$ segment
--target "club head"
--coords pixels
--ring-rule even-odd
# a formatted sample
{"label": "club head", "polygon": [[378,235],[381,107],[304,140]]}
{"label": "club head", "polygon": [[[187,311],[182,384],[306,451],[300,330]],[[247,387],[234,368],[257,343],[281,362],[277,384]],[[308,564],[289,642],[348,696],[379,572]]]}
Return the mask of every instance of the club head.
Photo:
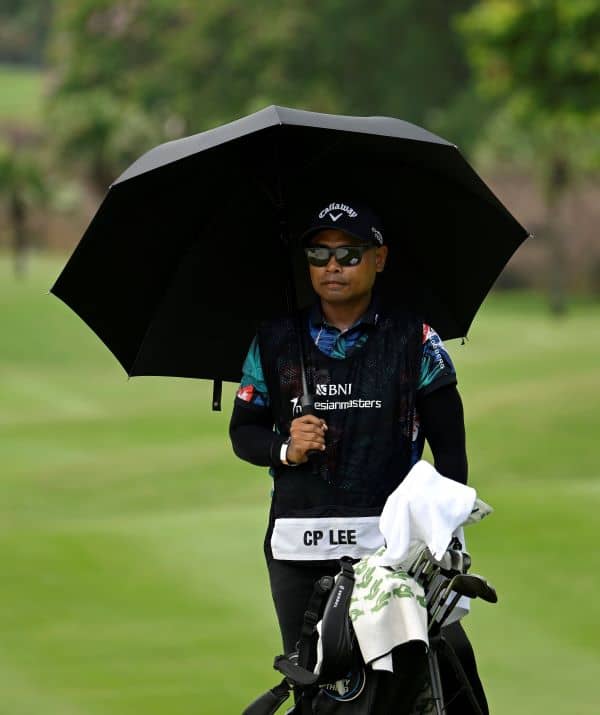
{"label": "club head", "polygon": [[418,575],[429,562],[431,557],[431,553],[426,546],[418,555],[406,571],[411,576],[417,578]]}
{"label": "club head", "polygon": [[452,579],[450,583],[450,589],[461,595],[471,598],[480,598],[485,601],[492,603],[496,603],[498,599],[495,589],[482,577],[474,574],[459,574]]}

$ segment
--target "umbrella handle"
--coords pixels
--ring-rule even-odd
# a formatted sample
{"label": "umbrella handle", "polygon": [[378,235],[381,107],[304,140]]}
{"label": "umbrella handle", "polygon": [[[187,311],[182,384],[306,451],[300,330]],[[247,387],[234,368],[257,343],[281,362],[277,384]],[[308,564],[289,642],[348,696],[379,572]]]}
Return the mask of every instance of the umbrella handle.
{"label": "umbrella handle", "polygon": [[[301,414],[304,415],[316,415],[317,413],[314,407],[314,400],[312,394],[305,394],[300,398]],[[305,454],[309,459],[314,456],[322,454],[321,450],[314,449],[309,451]]]}
{"label": "umbrella handle", "polygon": [[314,407],[314,400],[312,394],[303,394],[300,399],[301,415],[315,415],[316,411]]}

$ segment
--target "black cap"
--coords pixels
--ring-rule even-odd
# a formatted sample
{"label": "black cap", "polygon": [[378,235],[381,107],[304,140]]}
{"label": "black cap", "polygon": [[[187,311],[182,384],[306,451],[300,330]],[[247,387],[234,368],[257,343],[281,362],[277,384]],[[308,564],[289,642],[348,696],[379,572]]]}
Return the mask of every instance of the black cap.
{"label": "black cap", "polygon": [[308,226],[301,235],[301,240],[304,244],[315,234],[322,230],[331,229],[340,230],[356,238],[379,246],[384,244],[381,220],[370,208],[358,202],[330,202],[318,208],[309,219]]}

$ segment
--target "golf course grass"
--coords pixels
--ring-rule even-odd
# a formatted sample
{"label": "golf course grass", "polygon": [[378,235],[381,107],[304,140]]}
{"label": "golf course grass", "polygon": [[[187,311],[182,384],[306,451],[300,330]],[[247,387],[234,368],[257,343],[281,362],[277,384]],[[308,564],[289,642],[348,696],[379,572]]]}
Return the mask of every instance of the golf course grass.
{"label": "golf course grass", "polygon": [[2,100],[0,107],[0,123],[13,122],[18,122],[28,127],[35,127],[40,120],[43,97],[43,84],[44,80],[42,72],[37,69],[14,65],[0,64],[0,96]]}
{"label": "golf course grass", "polygon": [[[204,381],[143,377],[130,379],[93,333],[55,297],[46,294],[67,258],[34,257],[28,278],[16,281],[7,258],[0,258],[0,466],[0,713],[15,715],[235,715],[259,693],[279,681],[271,666],[280,646],[261,553],[271,482],[266,470],[243,463],[232,454],[226,430],[235,385],[224,385],[223,413],[211,412],[211,383]],[[541,298],[493,293],[479,312],[465,345],[450,340],[465,408],[471,483],[496,512],[466,532],[475,572],[486,576],[499,592],[498,605],[475,602],[464,624],[473,640],[493,715],[595,715],[599,714],[600,634],[600,551],[598,547],[600,492],[600,304],[578,303],[561,320],[550,317]]]}

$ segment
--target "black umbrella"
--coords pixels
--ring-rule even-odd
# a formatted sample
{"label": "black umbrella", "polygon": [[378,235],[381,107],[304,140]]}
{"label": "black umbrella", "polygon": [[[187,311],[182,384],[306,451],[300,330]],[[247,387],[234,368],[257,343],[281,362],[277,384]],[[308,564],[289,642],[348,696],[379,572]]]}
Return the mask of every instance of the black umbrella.
{"label": "black umbrella", "polygon": [[382,218],[391,255],[381,279],[381,290],[394,300],[418,311],[446,339],[466,336],[475,314],[503,267],[528,234],[469,165],[455,145],[419,127],[395,118],[338,116],[274,106],[208,131],[157,146],[133,163],[112,185],[81,240],[51,290],[87,323],[117,358],[128,374],[191,377],[238,382],[245,353],[260,321],[300,309],[314,299],[307,271],[296,237],[306,213],[325,201],[343,201],[352,196],[372,206]]}

